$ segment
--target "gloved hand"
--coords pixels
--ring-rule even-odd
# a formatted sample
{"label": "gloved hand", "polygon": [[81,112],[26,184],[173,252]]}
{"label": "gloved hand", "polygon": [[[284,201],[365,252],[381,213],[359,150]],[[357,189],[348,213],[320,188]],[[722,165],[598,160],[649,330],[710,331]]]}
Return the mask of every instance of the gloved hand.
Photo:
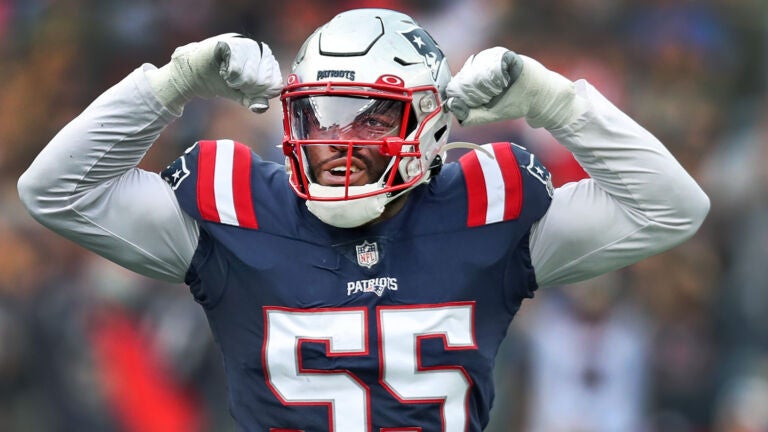
{"label": "gloved hand", "polygon": [[279,65],[267,45],[234,33],[227,33],[179,47],[174,52],[169,63],[158,69],[147,71],[148,79],[154,92],[163,105],[175,112],[181,112],[185,104],[194,97],[209,98],[221,96],[235,101],[255,112],[264,112],[268,107],[268,99],[278,96],[283,87]]}
{"label": "gloved hand", "polygon": [[473,125],[525,117],[531,127],[544,127],[551,130],[567,125],[583,113],[587,107],[586,101],[575,94],[573,82],[559,74],[548,69],[535,60],[500,47],[495,47],[471,56],[447,86],[447,105],[462,125]]}

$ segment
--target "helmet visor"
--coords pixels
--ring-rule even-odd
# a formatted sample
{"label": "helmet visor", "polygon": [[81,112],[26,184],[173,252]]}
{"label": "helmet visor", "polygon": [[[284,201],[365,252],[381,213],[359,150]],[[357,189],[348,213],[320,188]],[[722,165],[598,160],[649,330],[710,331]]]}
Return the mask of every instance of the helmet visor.
{"label": "helmet visor", "polygon": [[386,137],[401,137],[404,130],[404,102],[390,99],[328,95],[315,95],[295,98],[290,101],[291,128],[292,139],[300,140],[316,140],[373,141],[380,140]]}

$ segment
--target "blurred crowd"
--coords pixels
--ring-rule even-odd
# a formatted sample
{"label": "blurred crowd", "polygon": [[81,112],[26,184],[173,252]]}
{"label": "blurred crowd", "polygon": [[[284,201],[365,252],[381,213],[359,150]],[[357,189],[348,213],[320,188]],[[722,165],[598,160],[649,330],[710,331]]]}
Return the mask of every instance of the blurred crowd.
{"label": "blurred crowd", "polygon": [[[768,168],[768,5],[762,0],[340,0],[328,1],[160,0],[0,0],[0,413],[0,431],[234,431],[228,415],[221,364],[203,314],[184,286],[157,282],[130,273],[43,229],[21,209],[15,181],[49,139],[100,93],[144,62],[162,66],[176,46],[225,32],[239,32],[268,43],[285,70],[309,32],[344,9],[371,6],[398,9],[413,15],[439,42],[455,73],[470,54],[498,44],[535,58],[571,79],[586,78],[611,100],[661,139],[710,195],[713,210],[701,230],[690,242],[623,270],[580,284],[543,290],[527,302],[513,324],[497,360],[497,398],[489,431],[574,432],[768,432]],[[227,101],[190,102],[183,117],[171,125],[141,163],[144,169],[159,171],[198,139],[231,138],[250,145],[265,158],[280,161],[281,122],[278,104],[259,117]],[[452,139],[479,142],[509,140],[530,148],[549,166],[558,185],[586,176],[570,155],[544,131],[531,129],[521,120],[452,130]]]}

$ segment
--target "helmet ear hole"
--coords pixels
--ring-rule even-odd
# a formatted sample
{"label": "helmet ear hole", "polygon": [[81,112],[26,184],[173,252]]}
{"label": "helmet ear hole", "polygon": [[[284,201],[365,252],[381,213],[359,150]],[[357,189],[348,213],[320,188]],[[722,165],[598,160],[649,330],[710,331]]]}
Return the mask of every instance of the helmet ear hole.
{"label": "helmet ear hole", "polygon": [[445,133],[447,131],[448,127],[447,125],[444,125],[435,132],[434,137],[436,142],[439,142],[441,138]]}
{"label": "helmet ear hole", "polygon": [[430,165],[429,169],[430,175],[430,177],[434,177],[438,175],[442,169],[443,163],[442,157],[438,154],[433,160]]}

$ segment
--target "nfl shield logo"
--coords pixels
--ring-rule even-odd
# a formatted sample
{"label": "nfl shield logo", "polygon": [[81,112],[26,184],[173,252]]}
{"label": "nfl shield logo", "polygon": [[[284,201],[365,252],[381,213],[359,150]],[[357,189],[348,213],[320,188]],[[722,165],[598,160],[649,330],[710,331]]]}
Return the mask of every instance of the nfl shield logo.
{"label": "nfl shield logo", "polygon": [[364,240],[364,243],[360,245],[356,245],[357,262],[360,266],[364,266],[370,268],[374,265],[378,263],[379,257],[378,250],[376,242],[370,243]]}

